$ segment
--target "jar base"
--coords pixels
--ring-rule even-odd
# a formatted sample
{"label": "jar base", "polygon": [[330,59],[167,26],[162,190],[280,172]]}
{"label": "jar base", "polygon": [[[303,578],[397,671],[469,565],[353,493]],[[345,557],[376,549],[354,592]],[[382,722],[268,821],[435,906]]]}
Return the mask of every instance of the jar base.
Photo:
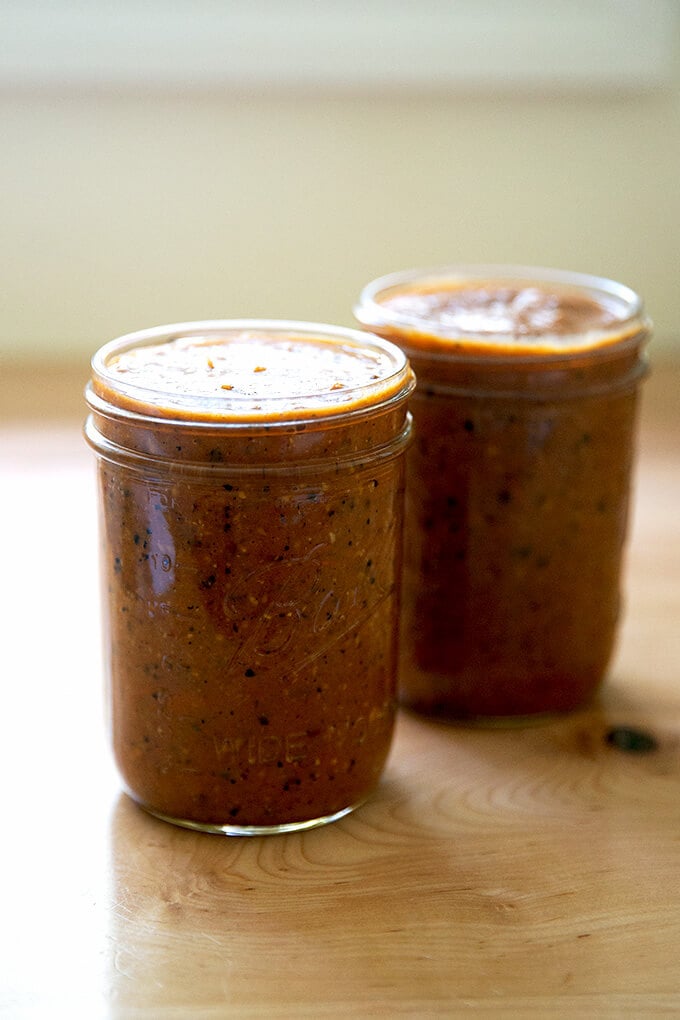
{"label": "jar base", "polygon": [[367,798],[365,797],[353,804],[330,814],[303,820],[270,825],[248,825],[232,823],[223,824],[204,822],[174,817],[158,811],[139,801],[135,801],[145,812],[160,820],[181,828],[211,834],[227,836],[251,836],[276,835],[303,831],[320,827],[333,823],[353,812],[364,804]]}
{"label": "jar base", "polygon": [[537,727],[558,721],[590,707],[595,702],[596,694],[566,708],[552,709],[513,714],[499,715],[488,714],[468,715],[432,709],[402,701],[401,706],[403,710],[414,716],[454,727],[478,729],[519,729],[533,726]]}

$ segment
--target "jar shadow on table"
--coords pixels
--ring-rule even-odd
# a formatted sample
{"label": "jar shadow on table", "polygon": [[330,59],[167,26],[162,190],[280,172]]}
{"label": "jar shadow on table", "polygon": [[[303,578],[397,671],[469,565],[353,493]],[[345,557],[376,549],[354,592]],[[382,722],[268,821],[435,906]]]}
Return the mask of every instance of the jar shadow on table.
{"label": "jar shadow on table", "polygon": [[[680,731],[675,706],[656,700],[649,691],[637,695],[614,677],[586,706],[570,713],[528,718],[499,726],[425,719],[415,713],[403,712],[401,730],[413,733],[413,743],[425,747],[420,767],[428,776],[428,798],[446,815],[452,831],[469,825],[491,830],[495,825],[526,821],[531,827],[539,818],[570,822],[608,812],[644,816],[644,825],[665,830],[668,818],[677,816],[677,781],[680,777]],[[405,818],[413,821],[425,810],[422,803],[418,808],[408,809]]]}
{"label": "jar shadow on table", "polygon": [[424,724],[440,735],[447,735],[454,744],[459,739],[474,740],[475,733],[486,746],[502,746],[506,742],[554,742],[564,755],[591,756],[614,749],[633,755],[651,755],[663,751],[670,744],[675,744],[676,736],[658,723],[664,716],[664,708],[641,696],[637,697],[613,683],[606,683],[582,707],[568,712],[531,715],[465,719],[442,717],[426,717],[406,707],[402,708],[402,716],[418,724]]}

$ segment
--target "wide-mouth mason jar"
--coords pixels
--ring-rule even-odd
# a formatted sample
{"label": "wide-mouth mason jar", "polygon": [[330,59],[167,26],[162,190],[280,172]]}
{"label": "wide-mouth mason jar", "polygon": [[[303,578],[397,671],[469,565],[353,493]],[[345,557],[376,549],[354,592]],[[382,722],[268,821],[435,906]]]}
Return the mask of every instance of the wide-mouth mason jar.
{"label": "wide-mouth mason jar", "polygon": [[187,827],[229,834],[256,834],[302,829],[337,819],[364,801],[378,782],[390,747],[395,711],[396,649],[405,453],[411,430],[407,402],[415,383],[407,359],[393,344],[365,333],[320,324],[262,320],[189,322],[142,331],[108,343],[95,354],[87,394],[86,438],[97,454],[107,683],[112,743],[125,790],[152,814]]}
{"label": "wide-mouth mason jar", "polygon": [[420,712],[457,719],[504,720],[572,710],[588,702],[602,681],[611,658],[620,610],[622,552],[627,530],[638,387],[646,371],[644,348],[651,331],[639,296],[622,284],[584,274],[542,268],[492,265],[409,270],[377,279],[365,287],[354,313],[363,326],[400,345],[413,365],[419,385],[412,400],[415,440],[408,454],[400,689],[402,702]]}

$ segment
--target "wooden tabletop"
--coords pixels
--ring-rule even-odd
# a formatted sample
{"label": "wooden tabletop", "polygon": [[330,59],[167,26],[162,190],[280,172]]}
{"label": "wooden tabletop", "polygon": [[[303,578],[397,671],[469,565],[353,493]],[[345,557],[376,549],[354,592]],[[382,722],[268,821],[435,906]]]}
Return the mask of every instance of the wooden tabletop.
{"label": "wooden tabletop", "polygon": [[11,1018],[161,1018],[447,1016],[641,1017],[680,1014],[680,402],[680,365],[660,364],[645,389],[634,515],[627,559],[626,610],[612,671],[599,703],[572,716],[532,727],[491,730],[444,726],[402,714],[385,778],[369,804],[329,828],[276,837],[227,838],[182,831],[147,816],[119,792],[102,721],[93,459],[79,436],[81,378],[64,373],[50,382],[5,366],[0,387],[1,530],[0,589],[3,652],[0,763],[3,787],[0,1016]]}

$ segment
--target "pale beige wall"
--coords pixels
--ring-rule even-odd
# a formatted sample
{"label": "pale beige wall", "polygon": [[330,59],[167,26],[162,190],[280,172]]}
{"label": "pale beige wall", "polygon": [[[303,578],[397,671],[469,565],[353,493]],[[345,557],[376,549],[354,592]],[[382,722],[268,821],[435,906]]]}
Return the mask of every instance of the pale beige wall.
{"label": "pale beige wall", "polygon": [[166,322],[208,317],[289,317],[350,323],[352,301],[365,280],[398,268],[455,261],[510,261],[551,265],[614,276],[641,291],[656,322],[658,345],[680,344],[679,230],[680,224],[680,88],[642,94],[502,97],[450,95],[193,95],[0,93],[0,245],[2,256],[0,355],[88,355],[103,341],[125,331]]}

